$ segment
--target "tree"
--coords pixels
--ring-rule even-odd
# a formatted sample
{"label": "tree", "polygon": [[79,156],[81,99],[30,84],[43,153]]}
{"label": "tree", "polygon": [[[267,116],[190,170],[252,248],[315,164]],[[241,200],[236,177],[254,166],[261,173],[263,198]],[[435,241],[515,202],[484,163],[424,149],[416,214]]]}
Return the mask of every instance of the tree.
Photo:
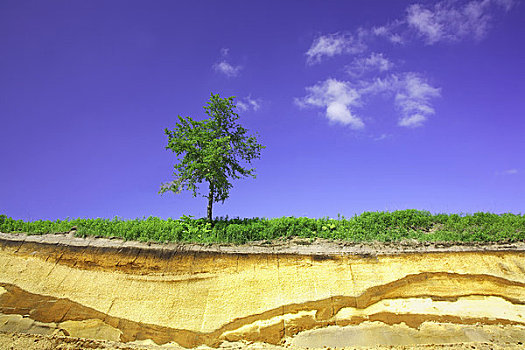
{"label": "tree", "polygon": [[[232,186],[230,179],[237,179],[248,176],[255,178],[255,168],[242,167],[244,163],[251,164],[252,160],[260,158],[260,150],[266,147],[258,144],[255,136],[247,136],[247,130],[237,123],[238,115],[235,111],[234,97],[222,98],[217,94],[212,93],[209,102],[204,106],[205,112],[210,118],[198,121],[191,118],[178,116],[179,121],[173,130],[165,129],[168,140],[167,148],[177,155],[178,161],[174,166],[174,181],[162,184],[159,194],[169,191],[179,193],[183,190],[192,191],[194,197],[200,194],[208,199],[207,218],[212,224],[212,208],[214,202],[222,202],[229,197],[229,191]],[[198,186],[202,183],[208,183],[208,189],[207,194],[201,194]]]}

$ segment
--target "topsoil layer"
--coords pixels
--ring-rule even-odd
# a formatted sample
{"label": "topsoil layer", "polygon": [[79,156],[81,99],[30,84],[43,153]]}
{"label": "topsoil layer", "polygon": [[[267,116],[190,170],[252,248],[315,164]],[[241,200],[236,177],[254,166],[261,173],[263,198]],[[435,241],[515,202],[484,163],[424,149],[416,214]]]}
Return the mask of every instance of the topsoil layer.
{"label": "topsoil layer", "polygon": [[468,252],[493,251],[525,251],[525,242],[421,242],[414,240],[407,240],[399,242],[351,242],[338,240],[294,238],[269,241],[255,241],[240,245],[220,243],[208,244],[186,243],[146,243],[134,241],[128,241],[118,238],[111,238],[91,237],[81,238],[68,234],[29,235],[21,233],[0,233],[0,240],[19,242],[28,242],[48,244],[65,245],[81,248],[85,247],[117,249],[138,248],[142,250],[191,252],[237,254],[285,254],[308,255],[356,255],[360,256],[379,255],[390,255],[412,253]]}

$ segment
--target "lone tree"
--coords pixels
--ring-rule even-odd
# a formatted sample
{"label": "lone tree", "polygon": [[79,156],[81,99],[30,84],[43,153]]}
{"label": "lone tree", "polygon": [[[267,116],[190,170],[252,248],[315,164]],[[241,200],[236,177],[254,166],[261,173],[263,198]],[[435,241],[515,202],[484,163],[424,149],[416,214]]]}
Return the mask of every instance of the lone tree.
{"label": "lone tree", "polygon": [[[229,197],[229,191],[232,186],[230,179],[237,179],[248,176],[255,178],[254,168],[244,168],[242,163],[251,164],[252,159],[260,158],[260,150],[266,147],[258,144],[255,136],[247,136],[247,130],[236,122],[239,117],[235,110],[234,97],[222,98],[217,94],[212,94],[204,109],[209,118],[199,121],[194,120],[190,117],[184,117],[178,116],[179,121],[173,130],[165,129],[165,133],[168,137],[168,144],[166,148],[177,154],[178,162],[174,166],[174,180],[162,185],[159,193],[164,193],[169,190],[179,194],[182,190],[192,191],[194,198],[199,194],[208,199],[207,214],[208,221],[212,222],[212,208],[214,202],[222,202]],[[208,189],[207,194],[200,194],[198,186],[202,183],[208,183]]]}

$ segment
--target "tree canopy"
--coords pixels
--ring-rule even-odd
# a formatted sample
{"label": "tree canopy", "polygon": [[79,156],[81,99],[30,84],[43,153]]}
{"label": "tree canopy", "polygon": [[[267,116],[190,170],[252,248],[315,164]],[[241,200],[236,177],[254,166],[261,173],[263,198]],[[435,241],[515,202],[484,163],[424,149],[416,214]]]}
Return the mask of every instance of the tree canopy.
{"label": "tree canopy", "polygon": [[[178,116],[178,121],[173,130],[164,129],[169,141],[166,148],[176,154],[178,161],[174,166],[173,181],[161,185],[160,194],[170,191],[178,193],[184,190],[191,191],[194,197],[201,195],[208,198],[207,218],[212,222],[212,207],[214,202],[222,202],[229,197],[229,192],[232,187],[231,180],[249,176],[255,178],[255,168],[245,167],[245,165],[260,157],[261,149],[266,148],[258,143],[255,136],[247,136],[247,130],[237,123],[239,116],[235,111],[234,97],[222,98],[217,94],[212,93],[209,101],[204,107],[205,113],[210,117],[199,121],[191,118]],[[208,183],[208,189],[204,195],[201,191],[199,185],[203,183]]]}

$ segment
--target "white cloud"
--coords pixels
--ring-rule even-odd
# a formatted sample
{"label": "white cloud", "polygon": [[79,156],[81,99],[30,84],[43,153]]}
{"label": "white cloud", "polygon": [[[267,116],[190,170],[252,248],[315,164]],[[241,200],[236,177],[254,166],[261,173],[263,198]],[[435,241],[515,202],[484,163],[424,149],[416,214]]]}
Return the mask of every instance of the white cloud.
{"label": "white cloud", "polygon": [[372,53],[370,56],[357,58],[351,63],[347,68],[348,73],[354,76],[359,76],[365,73],[372,71],[384,72],[389,70],[393,67],[393,63],[391,61],[384,57],[382,53]]}
{"label": "white cloud", "polygon": [[223,61],[218,62],[213,65],[214,70],[217,72],[224,74],[229,77],[233,77],[237,76],[242,68],[241,66],[234,66],[227,62],[223,60]]}
{"label": "white cloud", "polygon": [[511,176],[519,174],[520,172],[519,170],[515,168],[510,168],[512,169],[509,169],[501,171],[497,171],[496,170],[495,175],[500,176]]}
{"label": "white cloud", "polygon": [[409,116],[402,117],[399,121],[398,125],[400,126],[407,127],[412,127],[410,128],[417,127],[422,126],[422,125],[427,119],[427,117],[421,114],[416,113]]}
{"label": "white cloud", "polygon": [[508,11],[518,2],[514,0],[493,0],[493,2],[497,5],[501,7],[506,11]]}
{"label": "white cloud", "polygon": [[350,86],[348,82],[340,81],[333,79],[328,79],[313,86],[305,88],[309,92],[303,99],[296,99],[296,103],[302,107],[313,106],[325,108],[325,116],[332,122],[347,125],[354,129],[362,129],[364,125],[363,121],[352,112],[351,108],[360,104],[360,96],[358,91]]}
{"label": "white cloud", "polygon": [[431,104],[432,99],[440,96],[440,89],[432,86],[420,75],[413,72],[398,74],[393,74],[383,79],[377,78],[373,80],[360,82],[360,87],[359,92],[361,96],[369,96],[381,94],[394,95],[394,103],[401,115],[397,125],[405,127],[417,127],[423,125],[429,116],[435,113],[434,109]]}
{"label": "white cloud", "polygon": [[440,89],[432,86],[421,76],[413,72],[399,74],[392,74],[386,78],[363,81],[353,84],[349,82],[332,79],[328,79],[306,89],[308,94],[304,97],[295,101],[301,107],[312,106],[325,108],[325,115],[332,122],[348,125],[355,129],[360,129],[364,127],[362,119],[355,114],[354,109],[362,106],[368,97],[383,94],[387,97],[393,98],[394,104],[400,112],[401,116],[398,122],[399,127],[417,127],[423,125],[429,116],[435,113],[434,109],[431,104],[432,99],[440,96]]}
{"label": "white cloud", "polygon": [[380,141],[391,138],[391,135],[389,134],[384,133],[376,137],[373,137],[373,140],[376,141]]}
{"label": "white cloud", "polygon": [[418,4],[414,4],[407,9],[408,14],[407,16],[407,20],[410,26],[414,27],[418,31],[420,35],[426,37],[427,43],[431,44],[441,39],[443,35],[443,24],[439,23],[434,17],[434,13],[428,9],[424,9]]}
{"label": "white cloud", "polygon": [[403,44],[404,42],[403,38],[398,34],[393,34],[388,37],[391,42],[395,44]]}
{"label": "white cloud", "polygon": [[320,62],[324,56],[331,57],[342,54],[354,54],[363,52],[366,48],[361,39],[361,35],[358,33],[357,37],[352,35],[336,33],[321,36],[315,39],[308,51],[306,52],[307,58],[307,63],[312,64]]}
{"label": "white cloud", "polygon": [[443,42],[456,42],[467,39],[481,40],[486,36],[494,16],[500,11],[508,11],[516,4],[516,0],[444,0],[432,2],[428,1],[407,6],[405,15],[386,24],[367,28],[360,28],[352,33],[338,33],[318,36],[306,53],[308,64],[319,63],[324,59],[338,55],[349,54],[356,56],[346,68],[353,81],[342,81],[335,79],[328,79],[306,88],[307,92],[306,96],[295,101],[301,106],[312,106],[325,108],[325,115],[332,122],[350,126],[356,129],[364,128],[363,120],[355,114],[355,109],[367,102],[370,96],[382,95],[386,98],[393,98],[393,103],[400,115],[397,125],[403,127],[417,127],[423,125],[428,118],[434,114],[433,99],[441,96],[441,89],[431,85],[422,75],[412,72],[404,73],[398,72],[392,61],[382,54],[369,51],[368,47],[374,45],[374,40],[384,38],[393,44],[402,44],[418,36],[428,45]]}
{"label": "white cloud", "polygon": [[513,1],[509,0],[476,0],[461,4],[456,1],[442,1],[431,6],[426,6],[419,4],[414,4],[408,7],[406,20],[410,28],[415,30],[419,36],[423,37],[427,44],[433,44],[442,41],[455,42],[470,37],[480,41],[487,33],[493,13],[500,7],[507,11],[513,6]]}
{"label": "white cloud", "polygon": [[242,99],[241,99],[236,102],[237,107],[240,112],[245,112],[250,110],[255,111],[259,110],[259,109],[261,105],[261,100],[259,99],[254,99],[250,96],[247,97]]}
{"label": "white cloud", "polygon": [[394,44],[403,44],[404,40],[400,34],[395,32],[403,23],[400,21],[395,21],[389,24],[371,28],[371,33],[376,36],[385,38]]}
{"label": "white cloud", "polygon": [[443,41],[456,42],[468,38],[479,40],[484,38],[490,26],[493,16],[500,10],[508,11],[516,4],[516,0],[473,0],[469,1],[457,0],[445,0],[438,2],[415,3],[406,8],[406,15],[383,25],[376,26],[369,28],[360,28],[353,33],[338,33],[323,35],[316,38],[306,53],[308,65],[321,62],[323,58],[344,54],[360,54],[366,52],[371,41],[378,37],[384,38],[393,44],[403,44],[410,38],[409,34],[414,32],[428,44],[432,44]]}
{"label": "white cloud", "polygon": [[362,95],[374,95],[386,93],[389,94],[398,90],[400,85],[398,75],[392,74],[385,78],[376,78],[371,80],[363,81],[365,80],[359,82],[359,90]]}
{"label": "white cloud", "polygon": [[420,76],[414,73],[406,73],[403,78],[399,82],[398,91],[395,96],[395,105],[401,110],[402,116],[397,124],[406,127],[416,127],[421,126],[428,116],[434,114],[434,110],[430,103],[431,98],[440,97],[440,89],[431,86]]}

